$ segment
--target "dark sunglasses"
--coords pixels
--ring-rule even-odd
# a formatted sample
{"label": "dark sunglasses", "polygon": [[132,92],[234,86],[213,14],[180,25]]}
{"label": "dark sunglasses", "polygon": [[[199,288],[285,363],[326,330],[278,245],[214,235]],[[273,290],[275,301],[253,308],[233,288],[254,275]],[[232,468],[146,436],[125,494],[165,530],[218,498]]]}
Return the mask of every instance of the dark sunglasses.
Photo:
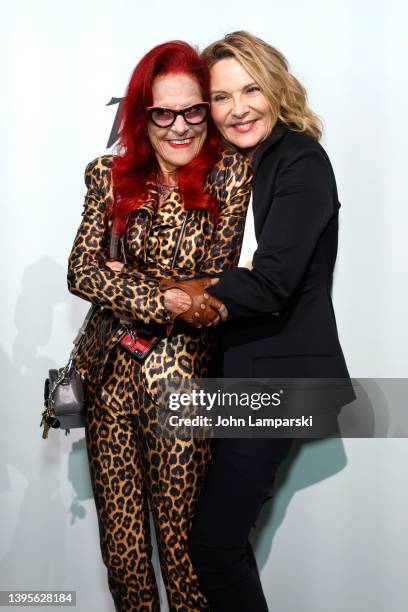
{"label": "dark sunglasses", "polygon": [[186,123],[192,125],[198,125],[205,121],[208,113],[209,106],[209,102],[202,102],[181,110],[176,110],[160,107],[149,107],[146,109],[150,120],[158,127],[169,127],[173,125],[178,115],[182,115]]}

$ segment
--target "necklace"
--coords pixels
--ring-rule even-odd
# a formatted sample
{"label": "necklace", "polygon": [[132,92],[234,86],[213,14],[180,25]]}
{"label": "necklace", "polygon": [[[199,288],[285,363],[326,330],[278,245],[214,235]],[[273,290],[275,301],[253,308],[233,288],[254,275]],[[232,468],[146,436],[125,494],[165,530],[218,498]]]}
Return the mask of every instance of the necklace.
{"label": "necklace", "polygon": [[166,197],[171,191],[178,190],[178,185],[176,184],[167,184],[160,181],[160,176],[158,172],[156,175],[156,185],[158,190],[159,198],[162,199]]}

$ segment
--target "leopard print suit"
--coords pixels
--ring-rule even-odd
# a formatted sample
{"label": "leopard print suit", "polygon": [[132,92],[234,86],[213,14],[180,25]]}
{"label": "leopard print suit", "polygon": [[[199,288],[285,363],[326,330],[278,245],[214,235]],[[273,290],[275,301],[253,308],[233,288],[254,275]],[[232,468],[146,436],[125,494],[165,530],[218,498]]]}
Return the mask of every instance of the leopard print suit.
{"label": "leopard print suit", "polygon": [[128,216],[123,242],[126,264],[120,273],[105,266],[109,237],[109,221],[105,212],[108,203],[113,201],[112,169],[114,156],[103,156],[88,164],[85,173],[87,192],[81,221],[68,262],[68,288],[72,293],[101,307],[90,323],[74,363],[87,382],[84,414],[87,450],[99,526],[102,557],[107,569],[109,586],[117,611],[156,611],[160,609],[158,591],[151,561],[148,502],[153,515],[162,573],[171,612],[194,612],[209,608],[200,590],[187,551],[187,537],[198,496],[210,456],[208,441],[196,439],[169,439],[157,435],[157,390],[160,379],[169,376],[197,377],[210,375],[215,343],[213,334],[205,331],[175,327],[170,337],[164,337],[143,362],[138,362],[118,343],[126,331],[119,317],[130,317],[140,323],[164,326],[171,321],[157,284],[160,278],[186,279],[203,273],[213,274],[237,265],[251,188],[252,170],[248,160],[238,153],[225,153],[207,177],[206,188],[217,199],[219,214],[217,224],[206,210],[190,209],[185,231],[174,268],[171,264],[175,246],[186,211],[178,191],[171,192],[164,201],[159,200],[155,185],[148,182],[148,196],[142,206]]}

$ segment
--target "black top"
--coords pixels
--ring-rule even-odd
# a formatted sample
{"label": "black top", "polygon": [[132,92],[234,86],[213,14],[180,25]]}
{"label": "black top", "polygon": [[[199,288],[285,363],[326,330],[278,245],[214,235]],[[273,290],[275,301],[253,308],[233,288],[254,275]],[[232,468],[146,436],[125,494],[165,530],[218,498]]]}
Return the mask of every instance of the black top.
{"label": "black top", "polygon": [[330,292],[337,251],[339,201],[334,174],[328,156],[320,144],[311,136],[293,131],[281,123],[277,123],[269,137],[259,145],[254,155],[253,207],[255,230],[258,246],[253,258],[253,269],[239,268],[227,270],[221,274],[219,283],[208,291],[226,304],[229,312],[229,321],[223,326],[224,346],[224,377],[247,376],[296,376],[349,377],[339,341]]}

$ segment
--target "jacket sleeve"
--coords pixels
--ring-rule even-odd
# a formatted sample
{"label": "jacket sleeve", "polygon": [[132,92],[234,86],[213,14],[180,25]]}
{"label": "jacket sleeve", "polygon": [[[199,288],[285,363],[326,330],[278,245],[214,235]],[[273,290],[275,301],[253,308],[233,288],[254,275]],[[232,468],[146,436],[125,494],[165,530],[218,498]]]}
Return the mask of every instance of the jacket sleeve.
{"label": "jacket sleeve", "polygon": [[223,169],[224,179],[216,197],[221,204],[219,208],[219,217],[212,238],[211,246],[208,252],[206,260],[200,269],[200,273],[211,274],[216,274],[230,268],[236,267],[239,260],[245,224],[246,213],[251,193],[253,172],[250,161],[240,154],[234,154],[239,157],[236,159],[232,156],[227,156],[220,164],[225,164]]}
{"label": "jacket sleeve", "polygon": [[[221,273],[219,283],[208,289],[209,293],[226,304],[229,312],[229,320],[250,318],[283,311],[287,303],[297,289],[321,234],[335,211],[338,203],[335,199],[334,178],[330,164],[322,152],[312,149],[294,154],[282,167],[276,178],[275,188],[271,200],[268,214],[260,235],[257,248],[253,258],[253,269],[237,268]],[[255,186],[253,207],[256,211],[256,186]]]}
{"label": "jacket sleeve", "polygon": [[85,172],[85,182],[88,190],[85,199],[81,223],[77,232],[68,262],[67,282],[69,291],[79,297],[112,310],[116,314],[135,318],[144,323],[152,323],[167,324],[171,319],[164,305],[163,296],[156,281],[140,273],[115,272],[105,265],[106,254],[104,240],[107,220],[105,212],[106,196],[102,175],[106,170],[101,163],[101,157],[87,165]]}

